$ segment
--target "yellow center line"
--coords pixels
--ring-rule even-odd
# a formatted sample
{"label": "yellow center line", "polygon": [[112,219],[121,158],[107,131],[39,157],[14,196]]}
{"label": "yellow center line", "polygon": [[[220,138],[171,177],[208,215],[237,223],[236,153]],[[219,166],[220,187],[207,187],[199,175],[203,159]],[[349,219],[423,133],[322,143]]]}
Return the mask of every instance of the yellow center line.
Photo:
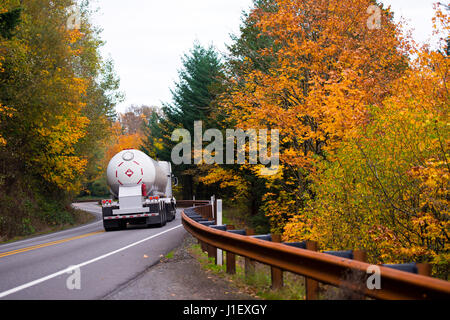
{"label": "yellow center line", "polygon": [[54,245],[63,243],[74,240],[80,239],[94,235],[102,233],[104,233],[104,231],[97,231],[99,232],[94,232],[85,234],[78,236],[64,239],[33,246],[15,250],[3,253],[0,253],[0,258],[4,257],[34,250]]}

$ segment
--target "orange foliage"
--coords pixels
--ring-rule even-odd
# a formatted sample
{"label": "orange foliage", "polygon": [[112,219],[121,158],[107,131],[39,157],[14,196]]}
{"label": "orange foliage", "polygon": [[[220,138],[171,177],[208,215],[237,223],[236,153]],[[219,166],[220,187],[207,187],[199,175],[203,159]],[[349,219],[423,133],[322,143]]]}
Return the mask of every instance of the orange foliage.
{"label": "orange foliage", "polygon": [[[419,48],[410,48],[414,58],[405,74],[391,84],[391,93],[379,106],[368,107],[371,121],[357,129],[357,136],[342,141],[333,156],[333,162],[325,161],[319,164],[317,174],[312,175],[314,198],[307,201],[307,205],[296,212],[284,229],[285,239],[313,239],[319,241],[322,247],[332,249],[348,249],[363,248],[368,252],[372,262],[394,263],[407,262],[429,262],[433,264],[435,274],[447,279],[450,259],[449,185],[450,181],[449,147],[450,141],[448,125],[450,98],[448,85],[449,79],[450,61],[443,51],[433,51],[426,46]],[[438,12],[441,25],[448,27],[440,30],[448,31],[449,16]]]}
{"label": "orange foliage", "polygon": [[138,132],[134,134],[122,134],[122,128],[120,122],[116,122],[111,129],[111,135],[112,137],[110,146],[107,149],[104,160],[104,166],[105,170],[109,162],[112,157],[121,151],[127,149],[139,149],[142,143],[143,136],[141,132]]}
{"label": "orange foliage", "polygon": [[[273,45],[259,51],[259,55],[271,62],[269,66],[255,70],[247,68],[232,81],[232,88],[224,97],[223,108],[242,129],[280,129],[280,160],[283,171],[280,176],[267,178],[268,193],[264,195],[262,208],[271,221],[273,231],[284,231],[285,240],[317,239],[324,248],[337,249],[366,248],[374,262],[428,261],[448,269],[449,230],[448,215],[449,152],[448,122],[449,98],[448,91],[449,59],[441,52],[432,51],[427,48],[414,49],[393,22],[390,10],[381,8],[381,29],[369,29],[367,9],[375,2],[371,0],[276,0],[270,10],[254,9],[250,15],[265,38],[271,38]],[[438,10],[434,21],[447,36],[449,27],[447,15]],[[252,57],[245,57],[242,63],[252,65]]]}
{"label": "orange foliage", "polygon": [[369,30],[367,26],[368,15],[366,11],[373,1],[367,0],[276,0],[276,12],[253,11],[250,15],[258,21],[257,25],[264,34],[274,39],[274,46],[260,51],[261,56],[274,56],[275,64],[265,72],[257,70],[249,71],[244,77],[234,80],[235,88],[226,102],[225,108],[241,128],[277,128],[281,130],[281,142],[286,146],[281,153],[282,161],[291,166],[309,167],[313,161],[314,154],[324,155],[324,148],[332,149],[343,137],[353,136],[358,125],[367,120],[366,105],[379,103],[388,92],[389,83],[398,76],[405,63],[404,58],[397,49],[400,43],[396,36],[397,28],[391,21],[392,17],[388,10],[382,13],[382,28],[378,30]]}

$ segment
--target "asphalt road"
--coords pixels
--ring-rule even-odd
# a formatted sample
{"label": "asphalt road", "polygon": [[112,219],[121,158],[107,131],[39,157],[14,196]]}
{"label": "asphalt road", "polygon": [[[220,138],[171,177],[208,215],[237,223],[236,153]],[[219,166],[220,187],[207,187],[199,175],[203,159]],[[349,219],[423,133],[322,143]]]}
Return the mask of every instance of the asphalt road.
{"label": "asphalt road", "polygon": [[127,230],[112,232],[104,232],[101,217],[101,208],[94,203],[81,203],[74,206],[97,215],[97,220],[93,223],[68,230],[7,244],[0,246],[0,299],[13,300],[40,300],[101,299],[134,279],[159,261],[161,257],[180,245],[186,232],[182,226],[179,211],[175,220],[167,224],[162,228],[146,228],[129,226]]}

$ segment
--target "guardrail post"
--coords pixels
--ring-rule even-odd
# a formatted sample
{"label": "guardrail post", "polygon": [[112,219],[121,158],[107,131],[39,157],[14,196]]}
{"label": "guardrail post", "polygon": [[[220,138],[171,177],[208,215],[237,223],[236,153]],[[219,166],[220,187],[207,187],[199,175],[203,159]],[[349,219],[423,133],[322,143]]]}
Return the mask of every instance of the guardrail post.
{"label": "guardrail post", "polygon": [[359,261],[362,262],[366,262],[367,258],[366,252],[362,250],[353,250],[353,260]]}
{"label": "guardrail post", "polygon": [[206,244],[199,239],[197,239],[199,245],[200,245],[202,252],[206,252],[207,250]]}
{"label": "guardrail post", "polygon": [[208,206],[204,207],[206,211],[207,217],[208,217],[207,219],[211,221],[215,220],[214,213],[214,209],[213,205]]}
{"label": "guardrail post", "polygon": [[209,244],[207,244],[208,258],[214,258],[214,263],[217,264],[217,248]]}
{"label": "guardrail post", "polygon": [[[264,263],[273,263],[283,270],[310,277],[310,279],[305,279],[306,299],[316,299],[319,295],[319,287],[318,282],[324,282],[334,286],[340,286],[342,282],[342,276],[348,271],[365,272],[370,265],[355,260],[365,260],[359,257],[355,251],[353,257],[355,261],[347,263],[343,263],[345,257],[349,258],[349,252],[335,252],[330,254],[320,253],[308,253],[301,249],[291,248],[295,247],[304,248],[311,250],[318,250],[318,244],[313,242],[287,243],[286,247],[261,241],[257,241],[260,245],[250,239],[245,239],[246,237],[221,234],[211,228],[203,227],[193,219],[188,216],[189,212],[182,215],[184,228],[195,237],[203,239],[203,241],[213,243],[220,247],[226,247],[237,255],[250,257]],[[425,267],[410,263],[396,268],[410,271],[408,272],[394,272],[388,269],[396,266],[379,266],[383,269],[381,277],[382,285],[382,290],[367,290],[351,286],[358,291],[363,291],[367,296],[377,299],[447,299],[450,295],[450,285],[448,281],[423,276]],[[291,263],[295,256],[301,263]],[[248,235],[253,233],[248,229]],[[236,234],[246,234],[241,231]],[[417,276],[416,272],[422,274]]]}
{"label": "guardrail post", "polygon": [[417,263],[416,265],[418,270],[418,274],[421,275],[430,277],[431,275],[432,269],[430,264],[426,263]]}
{"label": "guardrail post", "polygon": [[[215,199],[215,195],[214,198],[215,203],[213,209],[214,207],[215,213],[216,225],[221,225],[223,224],[222,219],[222,200],[220,199]],[[223,252],[221,249],[217,249],[217,265],[223,266]]]}
{"label": "guardrail post", "polygon": [[[245,274],[246,278],[252,277],[254,275],[255,271],[255,261],[249,258],[245,257]],[[256,232],[252,229],[246,229],[246,235],[249,236],[256,234],[254,233]]]}
{"label": "guardrail post", "polygon": [[[236,256],[234,253],[227,251],[226,252],[226,272],[229,274],[235,274],[236,272]],[[233,230],[236,228],[232,225],[227,225],[227,230]]]}
{"label": "guardrail post", "polygon": [[215,200],[215,196],[211,196],[210,203],[212,207],[212,209],[211,209],[213,220],[216,216],[215,215],[215,207],[216,205]]}
{"label": "guardrail post", "polygon": [[[319,284],[316,280],[306,277],[305,282],[306,296],[306,300],[317,300],[318,298]],[[306,248],[307,250],[316,251],[318,250],[318,247],[317,242],[313,241],[307,241],[306,244]]]}
{"label": "guardrail post", "polygon": [[[271,271],[272,289],[276,289],[274,290],[281,289],[283,286],[283,270],[275,267],[271,266]],[[272,242],[282,243],[281,235],[277,234],[271,234]]]}
{"label": "guardrail post", "polygon": [[203,242],[200,240],[198,240],[201,247],[201,249],[203,252],[207,252],[207,245]]}

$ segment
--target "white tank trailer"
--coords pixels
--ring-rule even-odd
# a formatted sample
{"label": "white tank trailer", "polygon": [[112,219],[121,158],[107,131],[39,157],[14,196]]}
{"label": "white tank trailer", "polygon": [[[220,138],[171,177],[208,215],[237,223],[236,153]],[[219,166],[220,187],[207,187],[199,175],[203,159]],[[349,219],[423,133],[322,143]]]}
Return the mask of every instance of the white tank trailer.
{"label": "white tank trailer", "polygon": [[106,231],[118,230],[125,229],[128,224],[143,224],[149,226],[153,225],[164,226],[166,223],[174,220],[176,216],[176,201],[173,197],[172,192],[172,177],[171,162],[155,161],[139,150],[130,149],[121,151],[110,160],[107,170],[107,182],[111,193],[114,199],[102,200],[103,223]]}

